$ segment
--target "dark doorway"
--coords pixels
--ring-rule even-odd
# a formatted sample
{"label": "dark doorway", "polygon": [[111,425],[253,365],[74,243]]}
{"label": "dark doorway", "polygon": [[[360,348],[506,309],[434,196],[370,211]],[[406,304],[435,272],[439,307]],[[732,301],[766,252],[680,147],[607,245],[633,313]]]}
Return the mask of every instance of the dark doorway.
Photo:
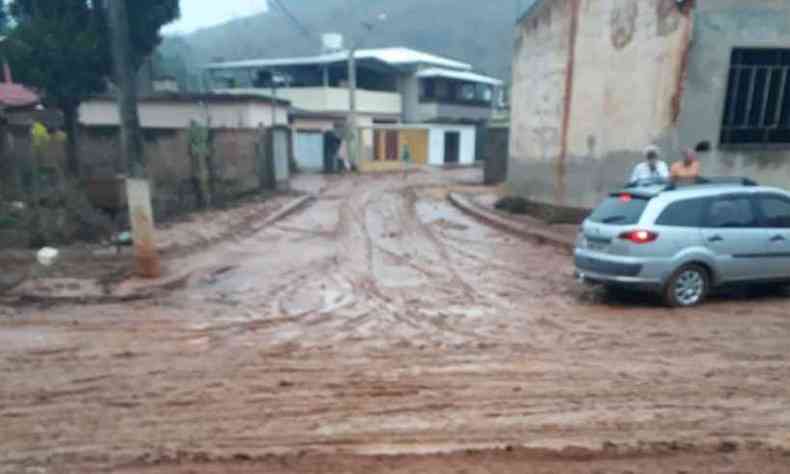
{"label": "dark doorway", "polygon": [[445,164],[450,164],[459,163],[460,159],[460,132],[445,132],[445,153],[444,160]]}
{"label": "dark doorway", "polygon": [[399,133],[394,130],[388,130],[386,133],[386,141],[385,152],[386,160],[391,161],[397,161],[399,158]]}

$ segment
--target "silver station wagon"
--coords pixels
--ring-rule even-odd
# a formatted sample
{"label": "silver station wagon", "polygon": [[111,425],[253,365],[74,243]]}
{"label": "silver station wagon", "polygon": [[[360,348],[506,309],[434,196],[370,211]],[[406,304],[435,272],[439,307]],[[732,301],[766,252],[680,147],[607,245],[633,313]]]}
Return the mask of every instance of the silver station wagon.
{"label": "silver station wagon", "polygon": [[713,288],[732,284],[757,283],[790,283],[790,192],[761,186],[747,179],[702,179],[696,184],[683,186],[657,185],[627,188],[608,197],[585,221],[579,234],[575,251],[576,274],[581,280],[616,287],[653,290],[660,293],[667,304],[674,307],[687,307],[702,303]]}

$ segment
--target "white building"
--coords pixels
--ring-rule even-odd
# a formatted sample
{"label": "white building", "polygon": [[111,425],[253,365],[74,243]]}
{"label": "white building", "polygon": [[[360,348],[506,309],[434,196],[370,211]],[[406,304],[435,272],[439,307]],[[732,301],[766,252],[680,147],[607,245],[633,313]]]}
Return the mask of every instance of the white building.
{"label": "white building", "polygon": [[[470,64],[407,48],[358,49],[355,54],[357,85],[356,95],[357,127],[367,128],[382,125],[427,123],[445,125],[462,124],[481,125],[490,119],[503,84],[500,80],[474,72]],[[207,81],[215,92],[245,94],[263,93],[270,95],[274,85],[278,96],[290,101],[297,112],[293,118],[296,133],[295,148],[298,161],[303,153],[299,149],[316,150],[316,130],[344,125],[350,106],[348,82],[348,51],[338,51],[315,56],[213,63],[205,67]],[[364,154],[373,155],[374,140],[369,133],[363,140]],[[305,165],[312,165],[323,160],[314,157],[304,160]]]}
{"label": "white building", "polygon": [[[290,103],[284,100],[275,101],[259,94],[251,95],[229,94],[176,94],[140,98],[138,102],[139,115],[142,128],[177,129],[188,128],[193,120],[202,124],[210,123],[212,128],[223,128],[254,129],[262,125],[266,127],[272,126],[273,116],[275,125],[287,126]],[[79,123],[84,126],[118,126],[120,122],[119,109],[115,97],[95,97],[85,100],[81,105],[79,111]]]}

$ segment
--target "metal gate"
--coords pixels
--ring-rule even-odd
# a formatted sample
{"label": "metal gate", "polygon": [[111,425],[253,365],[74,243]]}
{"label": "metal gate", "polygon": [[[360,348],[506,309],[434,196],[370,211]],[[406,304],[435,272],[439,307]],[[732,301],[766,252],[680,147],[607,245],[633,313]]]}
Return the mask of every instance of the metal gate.
{"label": "metal gate", "polygon": [[295,146],[295,159],[300,170],[307,171],[321,171],[324,167],[324,139],[323,134],[319,131],[300,131],[296,131]]}

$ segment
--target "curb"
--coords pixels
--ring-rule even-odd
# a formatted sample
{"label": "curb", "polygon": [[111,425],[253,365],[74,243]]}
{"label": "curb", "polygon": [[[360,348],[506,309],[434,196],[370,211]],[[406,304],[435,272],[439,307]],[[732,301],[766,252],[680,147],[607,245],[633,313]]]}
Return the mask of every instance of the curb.
{"label": "curb", "polygon": [[313,195],[306,195],[308,196],[303,196],[288,204],[264,220],[261,225],[252,227],[251,233],[255,233],[259,232],[265,228],[274,224],[279,221],[284,219],[312,205],[317,199],[317,197]]}
{"label": "curb", "polygon": [[519,223],[503,217],[496,214],[479,206],[463,195],[456,193],[450,193],[448,197],[449,201],[456,207],[464,213],[478,220],[487,225],[514,235],[523,239],[535,241],[540,244],[547,244],[555,247],[563,251],[569,255],[572,255],[575,247],[575,239],[564,237],[555,233],[548,229],[531,228],[523,223]]}
{"label": "curb", "polygon": [[[96,294],[83,296],[71,296],[65,297],[49,296],[45,294],[16,293],[12,290],[5,294],[22,302],[56,304],[105,304],[120,303],[150,299],[161,293],[184,287],[192,276],[193,271],[187,272],[177,273],[147,286],[124,293],[109,294],[103,295]],[[316,200],[315,196],[309,195],[298,198],[277,211],[267,218],[259,225],[250,228],[249,234],[253,234],[261,231],[267,227],[296,213],[309,206]]]}

